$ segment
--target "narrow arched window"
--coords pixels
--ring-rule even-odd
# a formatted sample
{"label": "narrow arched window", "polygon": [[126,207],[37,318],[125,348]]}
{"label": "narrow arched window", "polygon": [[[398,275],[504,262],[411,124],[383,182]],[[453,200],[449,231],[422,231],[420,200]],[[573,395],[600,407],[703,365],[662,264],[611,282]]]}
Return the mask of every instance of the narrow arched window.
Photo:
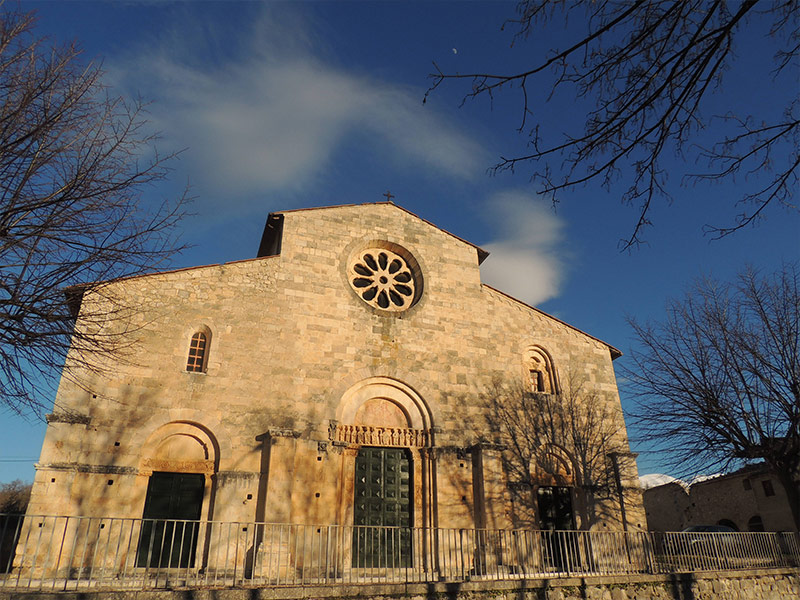
{"label": "narrow arched window", "polygon": [[205,369],[205,363],[207,351],[207,336],[202,332],[197,332],[192,336],[190,345],[187,365],[186,370],[189,372],[203,372]]}
{"label": "narrow arched window", "polygon": [[558,393],[555,372],[550,356],[543,349],[536,347],[530,347],[526,353],[525,363],[526,377],[526,387],[528,392],[552,394]]}

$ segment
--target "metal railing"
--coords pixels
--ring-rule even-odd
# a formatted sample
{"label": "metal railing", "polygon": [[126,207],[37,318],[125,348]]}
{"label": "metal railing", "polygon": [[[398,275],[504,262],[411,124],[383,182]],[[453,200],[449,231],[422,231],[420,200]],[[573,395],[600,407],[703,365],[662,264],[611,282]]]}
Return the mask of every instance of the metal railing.
{"label": "metal railing", "polygon": [[647,533],[376,527],[316,526],[312,525],[81,517],[0,515],[0,590],[150,589],[154,588],[288,586],[449,581],[530,579],[541,578],[800,566],[800,543],[797,533]]}

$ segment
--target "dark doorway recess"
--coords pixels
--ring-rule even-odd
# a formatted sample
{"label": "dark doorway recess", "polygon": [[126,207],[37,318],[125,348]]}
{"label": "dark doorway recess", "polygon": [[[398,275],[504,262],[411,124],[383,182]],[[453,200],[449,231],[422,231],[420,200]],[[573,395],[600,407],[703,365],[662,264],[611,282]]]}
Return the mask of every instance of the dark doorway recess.
{"label": "dark doorway recess", "polygon": [[143,516],[141,535],[138,547],[136,563],[138,567],[183,568],[193,567],[194,563],[205,483],[204,474],[188,473],[154,472],[149,481]]}
{"label": "dark doorway recess", "polygon": [[543,553],[546,563],[552,568],[560,572],[569,571],[571,565],[575,564],[578,553],[577,539],[574,532],[575,526],[572,498],[572,489],[568,487],[544,486],[538,488],[537,497],[540,525],[543,532]]}
{"label": "dark doorway recess", "polygon": [[570,530],[574,529],[574,521],[571,488],[567,487],[543,486],[538,488],[538,505],[540,522],[542,530]]}

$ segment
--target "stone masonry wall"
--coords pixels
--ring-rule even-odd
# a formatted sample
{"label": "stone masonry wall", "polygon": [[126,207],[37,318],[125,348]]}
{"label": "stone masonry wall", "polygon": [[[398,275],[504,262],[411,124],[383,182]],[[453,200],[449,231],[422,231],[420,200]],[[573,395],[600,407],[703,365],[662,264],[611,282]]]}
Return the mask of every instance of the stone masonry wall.
{"label": "stone masonry wall", "polygon": [[775,475],[763,466],[698,482],[686,487],[674,482],[651,488],[643,493],[649,529],[653,531],[679,531],[691,525],[716,524],[722,522],[731,523],[739,531],[756,531],[751,526],[752,519],[758,521],[765,531],[792,531],[794,526],[790,505],[785,491]]}
{"label": "stone masonry wall", "polygon": [[[352,457],[331,441],[329,431],[350,389],[373,377],[402,383],[424,408],[438,453],[414,452],[415,478],[427,477],[414,494],[437,494],[440,514],[418,499],[429,515],[415,514],[416,523],[454,527],[474,527],[475,469],[481,465],[488,477],[483,492],[498,510],[486,517],[490,526],[510,527],[497,461],[487,453],[481,461],[463,453],[481,440],[481,406],[474,400],[497,379],[518,381],[524,377],[523,355],[533,343],[547,349],[560,373],[572,370],[615,409],[621,447],[627,446],[609,345],[480,283],[477,249],[394,205],[382,204],[286,212],[281,255],[128,279],[102,290],[140,309],[130,320],[104,325],[136,340],[122,360],[105,361],[95,373],[86,372],[80,386],[70,378],[63,378],[40,458],[29,513],[140,517],[150,473],[164,463],[145,458],[166,423],[186,428],[174,433],[197,441],[189,467],[207,474],[203,519],[341,523],[341,506],[352,491],[343,486],[341,476],[352,465]],[[346,268],[354,253],[376,242],[401,245],[418,261],[425,288],[417,305],[391,316],[366,305],[347,283]],[[203,373],[186,372],[187,350],[192,334],[201,327],[210,334],[207,368]],[[78,326],[89,326],[87,315],[102,315],[105,298],[87,295]],[[634,495],[627,516],[634,531],[645,529],[641,500]],[[620,475],[625,486],[635,491],[637,475],[634,461],[628,461]],[[158,450],[179,460],[176,449]],[[619,528],[618,515],[607,526]]]}

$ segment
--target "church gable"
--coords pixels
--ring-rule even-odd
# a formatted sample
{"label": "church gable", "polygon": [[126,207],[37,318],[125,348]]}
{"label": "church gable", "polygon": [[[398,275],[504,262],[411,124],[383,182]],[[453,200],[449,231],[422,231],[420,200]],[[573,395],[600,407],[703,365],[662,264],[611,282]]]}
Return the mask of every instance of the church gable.
{"label": "church gable", "polygon": [[441,292],[450,297],[471,286],[474,295],[480,282],[478,248],[438,228],[391,203],[374,204],[288,211],[282,214],[282,239],[279,252],[287,267],[304,278],[305,291],[312,293],[316,288],[330,295],[336,294],[329,286],[337,286],[344,280],[351,296],[359,299],[378,311],[402,312]]}

